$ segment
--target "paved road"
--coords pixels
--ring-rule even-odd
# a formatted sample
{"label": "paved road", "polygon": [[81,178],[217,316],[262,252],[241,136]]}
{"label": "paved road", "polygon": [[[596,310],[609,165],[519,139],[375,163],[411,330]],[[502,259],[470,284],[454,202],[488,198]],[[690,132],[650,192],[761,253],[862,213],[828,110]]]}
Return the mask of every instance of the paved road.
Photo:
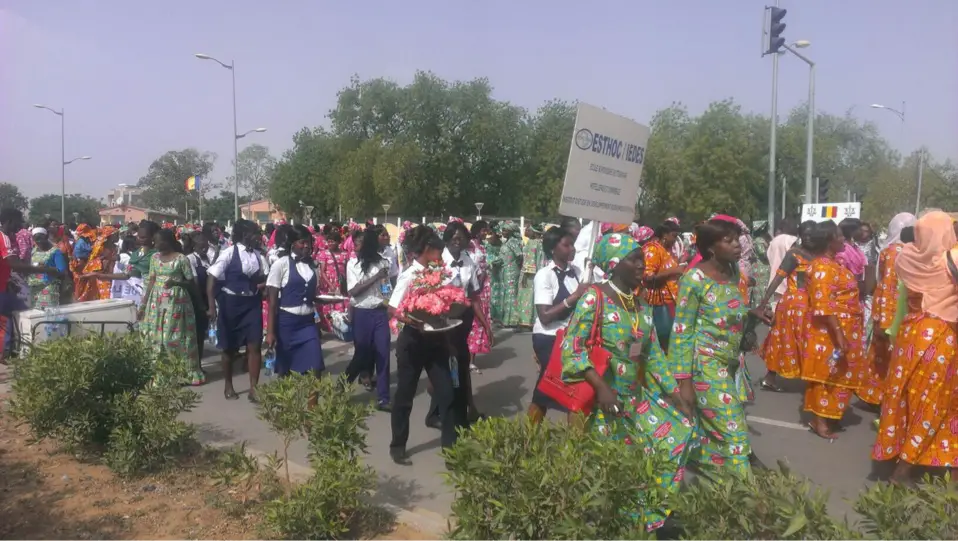
{"label": "paved road", "polygon": [[[748,408],[753,447],[761,459],[771,466],[778,460],[786,460],[793,469],[830,490],[832,511],[842,516],[852,510],[849,502],[864,485],[871,471],[869,456],[875,433],[870,425],[875,414],[855,408],[847,415],[844,423],[848,428],[833,443],[817,438],[806,428],[801,410],[802,386],[800,382],[790,382],[782,394],[758,390],[755,404]],[[428,404],[424,376],[415,402],[408,450],[413,461],[413,466],[397,466],[389,459],[387,451],[390,434],[389,413],[375,412],[370,420],[368,463],[381,474],[381,494],[393,503],[407,509],[423,509],[447,516],[452,497],[440,474],[445,469],[439,455],[439,432],[424,426],[423,422]],[[478,407],[486,414],[512,416],[526,409],[537,374],[532,360],[531,335],[501,331],[492,353],[477,360],[482,372],[473,376]],[[247,441],[251,448],[269,452],[280,448],[280,442],[256,416],[254,407],[245,400],[226,402],[222,396],[222,382],[214,374],[212,383],[200,388],[203,403],[187,417],[201,426],[204,440],[211,442]],[[335,341],[325,343],[328,369],[335,375],[344,370],[351,354],[349,346]],[[291,460],[306,465],[306,445],[299,441],[291,450]],[[754,380],[766,372],[760,359],[751,357],[748,364]],[[235,388],[241,393],[248,388],[248,378],[243,374],[234,377]],[[205,360],[211,373],[216,373],[215,357]]]}
{"label": "paved road", "polygon": [[[851,511],[850,501],[865,484],[871,470],[869,452],[875,436],[870,424],[875,414],[855,408],[844,419],[847,429],[831,444],[807,431],[801,411],[802,387],[801,382],[789,382],[783,394],[757,390],[756,403],[748,407],[754,451],[769,465],[784,459],[795,470],[830,490],[832,511],[841,516]],[[414,407],[408,450],[413,461],[413,466],[397,466],[389,459],[387,450],[390,437],[389,413],[375,412],[369,420],[369,452],[367,460],[381,475],[380,493],[386,501],[410,510],[424,510],[446,516],[453,496],[443,481],[444,464],[439,455],[439,431],[423,426],[428,401],[423,377]],[[512,416],[525,411],[537,373],[532,360],[531,335],[502,331],[497,336],[498,342],[492,353],[477,359],[483,373],[473,375],[478,406],[485,414]],[[227,444],[245,440],[250,448],[265,452],[281,449],[281,443],[256,416],[255,407],[245,400],[225,401],[217,356],[209,354],[204,361],[212,382],[197,389],[203,397],[199,406],[185,417],[200,426],[202,440],[208,443]],[[324,344],[328,368],[334,375],[344,371],[351,354],[349,345],[332,340]],[[307,464],[305,441],[293,444],[290,460],[300,464]],[[754,380],[766,372],[760,358],[750,357],[749,367]],[[235,389],[243,395],[248,388],[247,374],[239,374],[234,379]],[[0,366],[0,393],[6,392],[9,373],[7,367]],[[361,396],[366,392],[357,388],[357,394]],[[563,417],[553,412],[555,419]]]}

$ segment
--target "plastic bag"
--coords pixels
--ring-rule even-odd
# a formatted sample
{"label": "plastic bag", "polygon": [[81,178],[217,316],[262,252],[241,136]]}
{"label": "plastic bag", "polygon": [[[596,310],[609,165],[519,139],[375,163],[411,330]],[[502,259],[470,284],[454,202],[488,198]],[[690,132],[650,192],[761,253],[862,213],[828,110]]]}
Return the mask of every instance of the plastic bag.
{"label": "plastic bag", "polygon": [[353,339],[353,333],[352,326],[348,320],[348,316],[345,312],[337,311],[332,311],[330,315],[331,326],[334,334],[339,340],[346,342],[351,342]]}

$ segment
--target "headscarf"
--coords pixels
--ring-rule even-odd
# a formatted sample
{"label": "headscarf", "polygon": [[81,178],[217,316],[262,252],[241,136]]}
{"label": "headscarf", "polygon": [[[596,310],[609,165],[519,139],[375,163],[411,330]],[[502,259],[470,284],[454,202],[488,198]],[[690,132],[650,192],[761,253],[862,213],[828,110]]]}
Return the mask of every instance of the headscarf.
{"label": "headscarf", "polygon": [[641,226],[635,223],[629,228],[631,235],[639,244],[643,244],[654,236],[654,230],[647,226]]}
{"label": "headscarf", "polygon": [[954,247],[957,241],[952,218],[946,212],[934,211],[920,217],[915,224],[915,242],[904,245],[895,263],[897,275],[908,289],[922,295],[922,310],[949,322],[958,322],[958,292],[948,270],[945,254]]}
{"label": "headscarf", "polygon": [[735,224],[740,230],[739,242],[741,247],[741,255],[739,261],[739,268],[741,273],[748,277],[752,277],[752,265],[754,253],[754,244],[748,227],[743,221],[733,216],[722,214],[715,214],[709,219],[714,220],[719,220]]}
{"label": "headscarf", "polygon": [[520,232],[520,228],[518,224],[511,220],[506,220],[499,223],[499,228],[498,228],[500,232],[506,232],[516,235]]}
{"label": "headscarf", "polygon": [[620,261],[633,251],[641,247],[639,243],[628,234],[618,233],[611,233],[603,236],[596,245],[593,252],[592,262],[606,274],[610,274]]}
{"label": "headscarf", "polygon": [[104,255],[105,245],[110,238],[117,230],[111,225],[106,225],[99,228],[97,232],[97,236],[92,248],[90,255],[87,260],[87,264],[84,267],[83,272],[87,273],[92,272],[103,272],[103,265],[102,256]]}
{"label": "headscarf", "polygon": [[892,218],[889,224],[886,238],[881,244],[881,248],[884,249],[892,245],[901,243],[901,234],[903,229],[914,225],[916,221],[916,217],[910,213],[904,212],[896,215]]}
{"label": "headscarf", "polygon": [[34,228],[30,230],[31,235],[34,236],[38,234],[48,235],[48,232],[45,228],[41,227],[34,227]]}
{"label": "headscarf", "polygon": [[97,233],[95,229],[86,224],[80,224],[76,230],[76,236],[79,238],[83,238],[92,243],[97,239]]}
{"label": "headscarf", "polygon": [[461,218],[456,217],[452,216],[449,216],[447,223],[457,222],[460,223],[465,223],[463,219]]}

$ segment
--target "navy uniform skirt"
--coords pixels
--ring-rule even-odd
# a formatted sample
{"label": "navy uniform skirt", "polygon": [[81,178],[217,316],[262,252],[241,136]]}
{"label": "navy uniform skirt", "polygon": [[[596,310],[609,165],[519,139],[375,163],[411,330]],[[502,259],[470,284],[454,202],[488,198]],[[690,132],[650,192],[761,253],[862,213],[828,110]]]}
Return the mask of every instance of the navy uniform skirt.
{"label": "navy uniform skirt", "polygon": [[251,344],[261,344],[263,340],[262,300],[260,295],[242,296],[229,294],[223,292],[218,296],[217,327],[218,348],[230,351],[234,351]]}
{"label": "navy uniform skirt", "polygon": [[310,371],[323,371],[325,368],[319,333],[315,323],[314,314],[298,315],[279,309],[277,316],[276,349],[276,373],[283,375],[291,371],[304,374]]}

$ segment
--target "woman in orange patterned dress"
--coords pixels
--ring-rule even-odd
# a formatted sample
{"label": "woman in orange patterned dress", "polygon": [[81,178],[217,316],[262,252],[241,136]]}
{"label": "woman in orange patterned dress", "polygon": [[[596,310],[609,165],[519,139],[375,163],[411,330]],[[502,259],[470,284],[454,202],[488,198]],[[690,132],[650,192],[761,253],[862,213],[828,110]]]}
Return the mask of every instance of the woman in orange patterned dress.
{"label": "woman in orange patterned dress", "polygon": [[881,419],[872,457],[879,461],[899,459],[891,478],[893,482],[907,482],[913,466],[952,467],[958,465],[958,351],[958,271],[953,264],[958,261],[958,252],[952,218],[943,212],[934,211],[920,218],[915,226],[915,243],[904,246],[896,262],[896,269],[900,282],[899,295],[907,298],[909,312],[894,336],[894,345],[883,395]]}
{"label": "woman in orange patterned dress", "polygon": [[97,230],[97,236],[89,256],[86,260],[79,272],[75,273],[76,283],[75,300],[78,302],[109,299],[111,295],[112,279],[98,279],[97,275],[112,271],[115,257],[115,241],[114,234],[116,230],[113,226],[103,226]]}
{"label": "woman in orange patterned dress", "polygon": [[815,434],[826,439],[834,439],[839,420],[843,417],[852,394],[860,387],[865,371],[863,344],[863,313],[857,277],[835,260],[835,254],[844,247],[844,238],[834,222],[828,221],[817,225],[809,236],[811,253],[819,254],[810,264],[807,284],[810,318],[807,325],[802,353],[801,378],[807,382],[803,409],[815,415],[809,426]]}
{"label": "woman in orange patterned dress", "polygon": [[807,249],[809,232],[815,223],[806,223],[801,227],[799,234],[801,241],[794,244],[784,257],[758,306],[751,311],[753,315],[763,320],[767,320],[766,311],[767,304],[783,280],[786,282],[786,291],[776,306],[770,330],[766,337],[760,354],[766,364],[767,372],[760,385],[763,389],[778,392],[783,391],[777,384],[777,376],[789,379],[799,378],[801,369],[801,356],[808,313],[808,296],[806,288],[808,266],[813,257]]}
{"label": "woman in orange patterned dress", "polygon": [[679,278],[688,267],[688,263],[679,263],[671,251],[679,235],[679,227],[674,223],[668,221],[656,228],[654,237],[642,247],[645,267],[644,294],[646,302],[651,306],[654,325],[661,346],[666,353],[669,346],[669,340],[675,313]]}
{"label": "woman in orange patterned dress", "polygon": [[[888,236],[878,258],[878,267],[877,284],[874,290],[871,316],[873,327],[872,339],[869,345],[866,358],[868,362],[866,376],[861,389],[855,394],[861,401],[877,409],[882,400],[882,392],[890,358],[892,345],[887,332],[891,325],[897,308],[898,286],[898,278],[895,269],[895,262],[905,243],[911,242],[913,235],[912,227],[915,221],[915,216],[909,213],[900,213],[891,220],[888,230]],[[906,227],[910,232],[905,232]]]}

